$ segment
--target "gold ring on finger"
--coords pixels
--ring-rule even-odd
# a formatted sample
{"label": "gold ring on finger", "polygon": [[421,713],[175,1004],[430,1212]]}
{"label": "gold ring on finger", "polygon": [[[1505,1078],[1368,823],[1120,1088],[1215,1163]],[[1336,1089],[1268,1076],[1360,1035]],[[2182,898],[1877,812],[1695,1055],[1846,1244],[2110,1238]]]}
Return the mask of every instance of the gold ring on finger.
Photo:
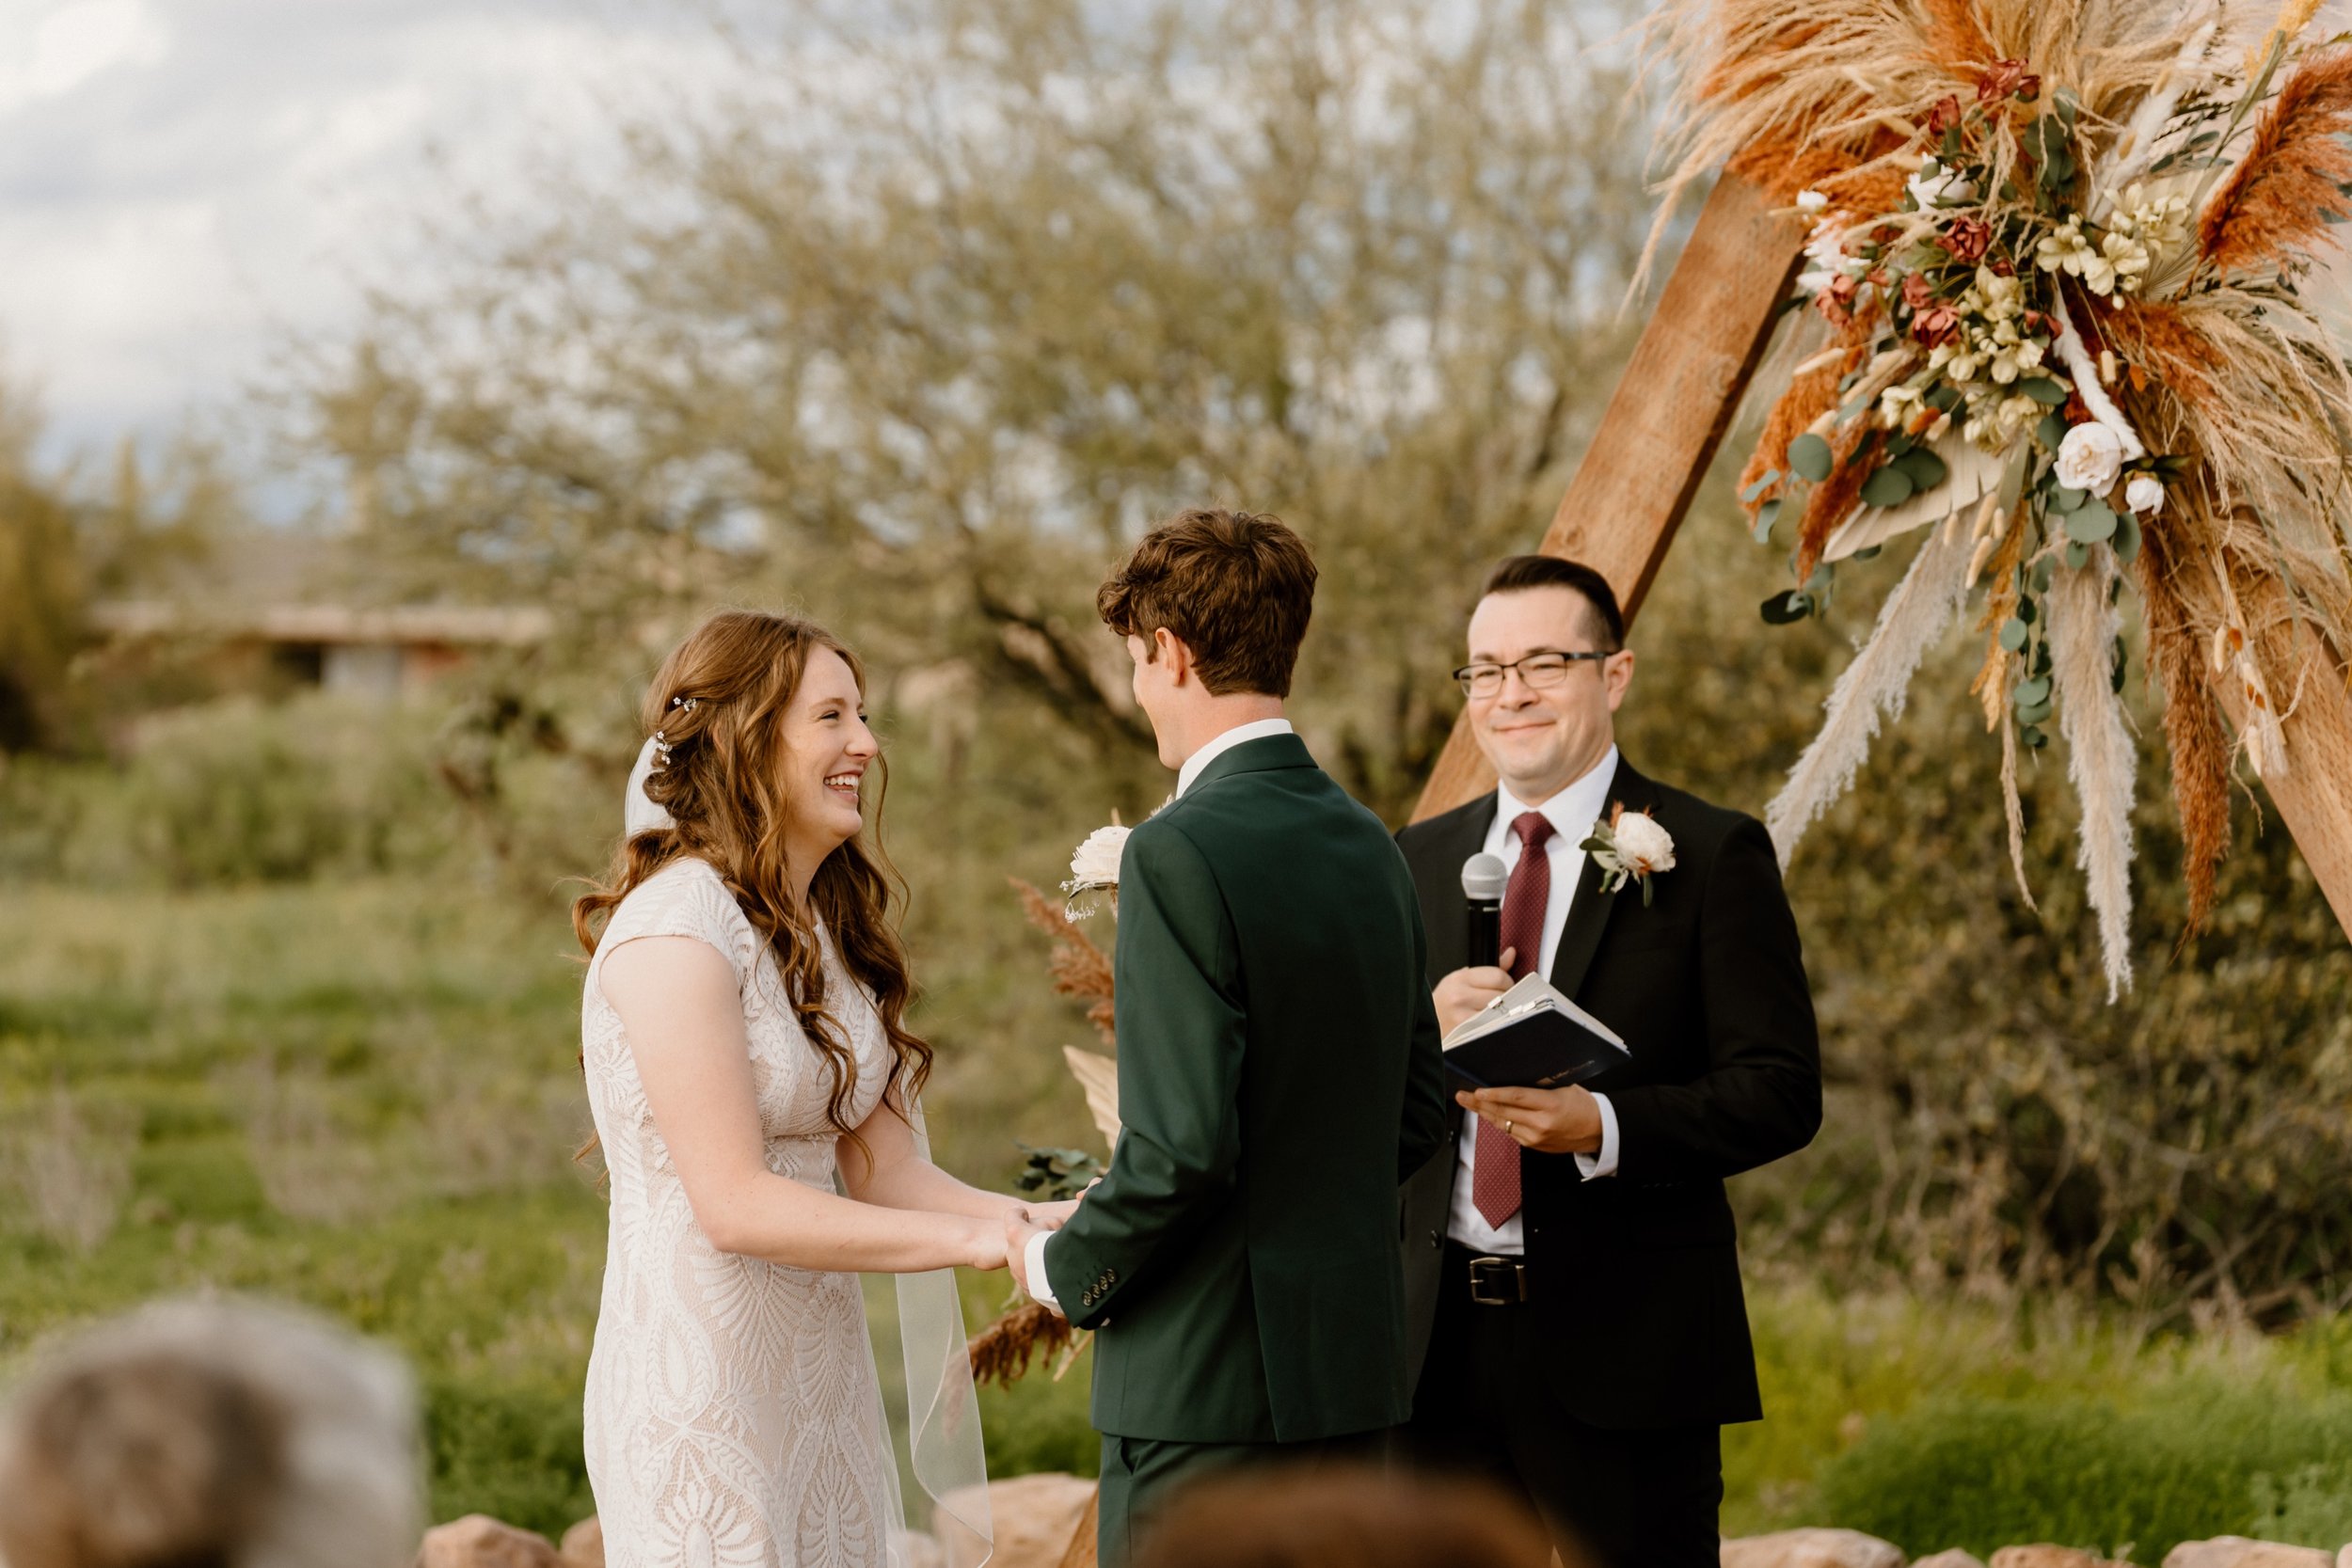
{"label": "gold ring on finger", "polygon": [[1503,1124],[1503,1130],[1507,1135],[1512,1134],[1515,1125],[1515,1121],[1507,1118]]}

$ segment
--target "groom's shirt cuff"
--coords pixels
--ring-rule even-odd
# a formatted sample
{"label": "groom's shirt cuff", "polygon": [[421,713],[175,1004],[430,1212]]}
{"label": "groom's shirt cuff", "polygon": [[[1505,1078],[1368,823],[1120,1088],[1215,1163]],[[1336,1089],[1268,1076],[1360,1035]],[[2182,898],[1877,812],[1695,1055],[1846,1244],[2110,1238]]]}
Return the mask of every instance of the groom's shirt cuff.
{"label": "groom's shirt cuff", "polygon": [[1033,1235],[1025,1244],[1024,1257],[1029,1292],[1034,1300],[1067,1318],[1052,1290],[1046,1274],[1045,1261],[1046,1244],[1055,1232],[1041,1231]]}
{"label": "groom's shirt cuff", "polygon": [[[1597,1153],[1579,1152],[1574,1155],[1585,1180],[1613,1176],[1617,1172],[1621,1151],[1618,1121],[1608,1096],[1596,1093],[1593,1098],[1597,1105],[1601,1125],[1601,1146]],[[1038,1265],[1033,1260],[1031,1266],[1033,1274]]]}

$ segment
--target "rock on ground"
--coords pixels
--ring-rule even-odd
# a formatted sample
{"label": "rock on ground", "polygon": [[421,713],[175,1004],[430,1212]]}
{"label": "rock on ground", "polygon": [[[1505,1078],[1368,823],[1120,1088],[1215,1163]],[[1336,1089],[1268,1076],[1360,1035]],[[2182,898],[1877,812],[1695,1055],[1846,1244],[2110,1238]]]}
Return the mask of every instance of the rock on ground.
{"label": "rock on ground", "polygon": [[1911,1568],[1986,1568],[1985,1564],[1971,1553],[1959,1548],[1950,1548],[1915,1560]]}
{"label": "rock on ground", "polygon": [[2127,1565],[2114,1564],[2093,1552],[2048,1544],[2006,1546],[1994,1552],[1989,1568],[2127,1568]]}
{"label": "rock on ground", "polygon": [[[1094,1481],[1064,1473],[1045,1472],[988,1483],[986,1490],[994,1538],[994,1552],[987,1568],[1057,1568],[1096,1486]],[[961,1530],[936,1531],[948,1547],[948,1568],[976,1568],[959,1553]]]}
{"label": "rock on ground", "polygon": [[604,1543],[599,1519],[593,1515],[575,1524],[562,1537],[559,1552],[567,1568],[605,1568]]}
{"label": "rock on ground", "polygon": [[2162,1568],[2337,1568],[2341,1554],[2330,1554],[2323,1549],[2254,1540],[2236,1536],[2223,1536],[2205,1541],[2181,1543],[2166,1555]]}
{"label": "rock on ground", "polygon": [[1903,1568],[1905,1555],[1894,1544],[1858,1531],[1839,1528],[1801,1528],[1755,1537],[1723,1541],[1720,1555],[1722,1568]]}
{"label": "rock on ground", "polygon": [[416,1568],[567,1568],[555,1547],[540,1535],[513,1527],[487,1515],[470,1514],[426,1531],[416,1560]]}

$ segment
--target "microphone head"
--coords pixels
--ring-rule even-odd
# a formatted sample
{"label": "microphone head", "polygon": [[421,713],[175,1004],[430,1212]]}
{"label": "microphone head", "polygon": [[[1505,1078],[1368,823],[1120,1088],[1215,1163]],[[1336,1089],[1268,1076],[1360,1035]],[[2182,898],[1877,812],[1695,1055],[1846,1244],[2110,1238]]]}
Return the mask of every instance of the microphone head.
{"label": "microphone head", "polygon": [[1475,902],[1498,902],[1503,898],[1507,882],[1507,870],[1502,859],[1494,854],[1482,852],[1470,857],[1462,866],[1461,880],[1466,898]]}

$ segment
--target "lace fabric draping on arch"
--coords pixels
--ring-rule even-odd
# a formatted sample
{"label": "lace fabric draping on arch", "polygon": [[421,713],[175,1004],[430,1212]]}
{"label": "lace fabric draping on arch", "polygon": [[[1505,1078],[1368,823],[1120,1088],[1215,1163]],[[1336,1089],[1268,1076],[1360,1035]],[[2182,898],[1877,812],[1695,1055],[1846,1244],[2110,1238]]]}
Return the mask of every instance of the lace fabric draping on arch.
{"label": "lace fabric draping on arch", "polygon": [[[961,1305],[953,1269],[893,1275],[906,1393],[906,1450],[900,1457],[932,1506],[931,1528],[948,1563],[978,1565],[993,1554],[993,1524],[987,1497],[984,1445]],[[674,827],[672,814],[648,796],[644,785],[660,762],[658,740],[646,739],[627,782],[624,830],[629,835]],[[917,1157],[930,1159],[927,1124],[918,1100],[909,1105]],[[889,1476],[896,1516],[904,1522],[904,1502]],[[907,1562],[909,1554],[894,1545],[894,1563]],[[876,1415],[889,1431],[887,1409]]]}

